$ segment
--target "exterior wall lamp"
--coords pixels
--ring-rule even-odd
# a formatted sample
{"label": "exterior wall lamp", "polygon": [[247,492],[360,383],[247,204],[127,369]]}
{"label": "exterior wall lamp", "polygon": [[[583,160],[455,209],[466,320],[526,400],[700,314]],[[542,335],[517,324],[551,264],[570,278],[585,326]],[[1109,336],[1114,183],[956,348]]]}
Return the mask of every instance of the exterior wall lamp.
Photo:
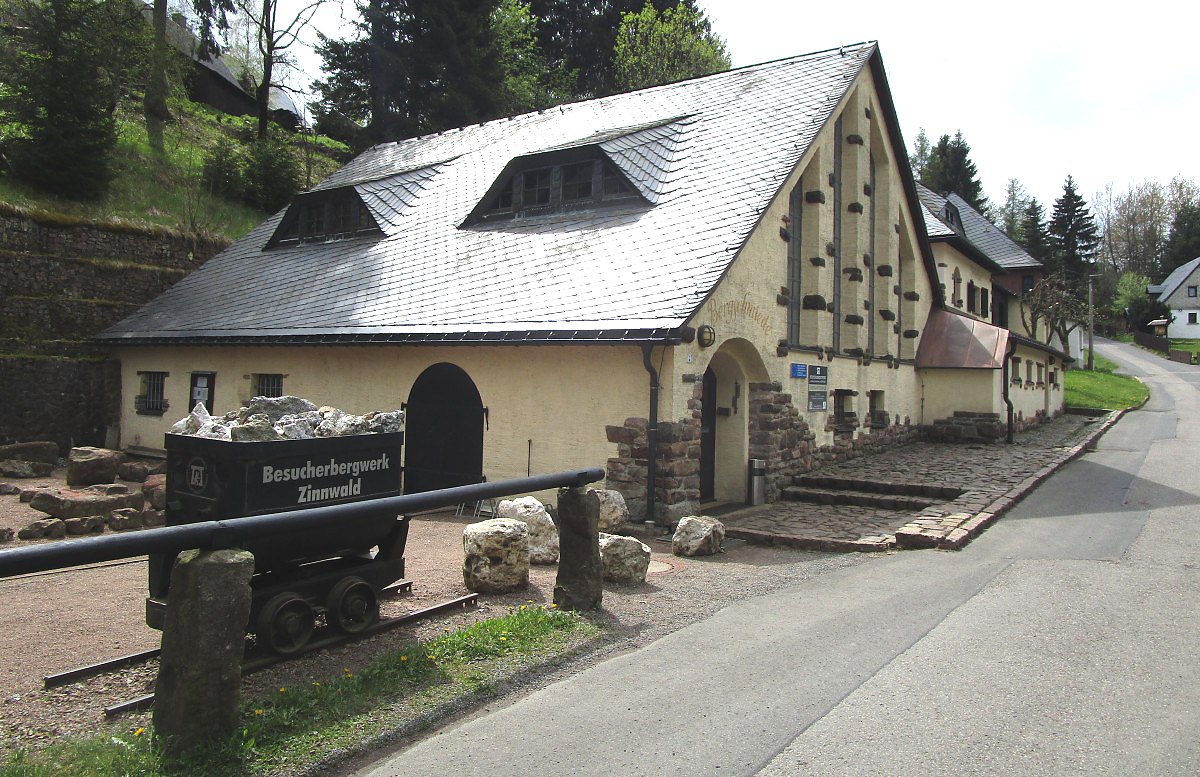
{"label": "exterior wall lamp", "polygon": [[705,348],[712,346],[715,343],[716,337],[715,329],[710,325],[702,325],[697,332],[697,341],[700,347]]}

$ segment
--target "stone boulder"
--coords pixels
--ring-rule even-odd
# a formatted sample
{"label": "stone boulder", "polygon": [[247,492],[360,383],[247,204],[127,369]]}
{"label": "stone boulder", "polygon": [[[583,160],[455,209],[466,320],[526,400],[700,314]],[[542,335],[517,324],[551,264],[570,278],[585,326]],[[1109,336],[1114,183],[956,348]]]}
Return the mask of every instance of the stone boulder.
{"label": "stone boulder", "polygon": [[603,577],[605,581],[631,585],[645,582],[651,556],[651,548],[633,537],[608,534],[601,532],[599,536],[599,546],[603,569]]}
{"label": "stone boulder", "polygon": [[464,552],[463,574],[465,587],[471,591],[483,593],[504,593],[525,589],[529,580],[529,530],[527,524],[521,521],[502,518],[494,518],[465,526],[463,538]]}
{"label": "stone boulder", "polygon": [[36,492],[29,503],[32,508],[63,520],[71,518],[109,514],[114,510],[127,507],[141,509],[145,500],[142,494],[117,493],[113,494],[91,492],[80,490],[56,489],[44,489]]}
{"label": "stone boulder", "polygon": [[64,521],[56,518],[48,518],[34,521],[17,532],[17,538],[24,540],[51,538],[63,538],[66,533],[66,526]]}
{"label": "stone boulder", "polygon": [[615,490],[591,489],[595,492],[599,500],[600,507],[599,524],[599,531],[610,533],[621,530],[629,520],[630,513],[624,498],[620,492]]}
{"label": "stone boulder", "polygon": [[165,525],[165,511],[147,508],[141,512],[143,525],[146,528],[158,527]]}
{"label": "stone boulder", "polygon": [[67,535],[77,536],[81,535],[102,533],[105,527],[106,523],[105,517],[100,515],[84,516],[65,519],[64,522]]}
{"label": "stone boulder", "polygon": [[117,474],[119,479],[130,482],[142,483],[152,473],[153,469],[157,466],[157,462],[152,462],[145,460],[130,460],[122,463],[118,468]]}
{"label": "stone boulder", "polygon": [[534,564],[553,564],[559,561],[559,539],[558,530],[543,504],[534,497],[527,496],[509,500],[502,500],[497,507],[497,517],[515,520],[523,522],[528,526],[529,534],[530,562]]}
{"label": "stone boulder", "polygon": [[0,460],[0,477],[25,478],[44,477],[50,475],[54,465],[48,463],[15,459]]}
{"label": "stone boulder", "polygon": [[118,467],[124,460],[124,455],[119,451],[85,446],[71,449],[68,459],[66,481],[68,486],[77,487],[103,483],[110,483],[116,480]]}
{"label": "stone boulder", "polygon": [[13,529],[5,527],[1,527],[0,530],[0,544],[7,543],[14,539],[15,533]]}
{"label": "stone boulder", "polygon": [[149,507],[158,510],[165,510],[166,506],[167,478],[167,474],[155,474],[147,477],[142,486],[142,492]]}
{"label": "stone boulder", "polygon": [[23,491],[20,487],[9,483],[0,482],[0,495],[8,495],[19,494]]}
{"label": "stone boulder", "polygon": [[0,446],[0,460],[14,460],[30,462],[38,462],[52,465],[56,464],[59,456],[59,450],[56,443],[45,441],[33,441],[35,442],[14,443]]}
{"label": "stone boulder", "polygon": [[22,489],[20,492],[19,501],[22,503],[28,503],[32,501],[33,497],[42,492],[49,489],[42,487],[37,488],[32,488]]}
{"label": "stone boulder", "polygon": [[143,512],[134,508],[121,508],[111,512],[107,520],[107,524],[110,530],[120,531],[140,529],[144,527]]}
{"label": "stone boulder", "polygon": [[702,516],[686,516],[680,519],[672,539],[672,551],[675,556],[687,556],[712,555],[720,552],[725,532],[724,525],[718,520]]}

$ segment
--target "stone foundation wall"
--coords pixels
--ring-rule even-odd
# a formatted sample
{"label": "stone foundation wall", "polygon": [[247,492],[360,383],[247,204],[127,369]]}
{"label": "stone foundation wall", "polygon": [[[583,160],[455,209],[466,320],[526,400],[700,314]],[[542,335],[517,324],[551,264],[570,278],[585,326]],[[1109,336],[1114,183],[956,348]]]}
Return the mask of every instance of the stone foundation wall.
{"label": "stone foundation wall", "polygon": [[[958,411],[950,418],[937,420],[932,424],[921,429],[923,436],[930,441],[956,443],[994,443],[1005,442],[1007,435],[1006,419],[999,413],[976,413]],[[1050,417],[1042,410],[1038,410],[1033,416],[1025,417],[1021,411],[1017,411],[1014,417],[1014,433],[1018,434],[1045,423]]]}
{"label": "stone foundation wall", "polygon": [[[779,383],[750,383],[748,405],[749,457],[766,460],[767,502],[778,501],[784,488],[792,484],[792,478],[826,465],[855,458],[889,447],[917,440],[921,430],[898,418],[892,424],[876,418],[877,423],[864,429],[844,432],[832,445],[815,446],[815,435],[789,393],[785,393]],[[657,521],[673,523],[698,508],[699,497],[700,423],[702,407],[702,384],[697,383],[688,405],[690,417],[659,424],[656,486],[655,490]],[[622,492],[634,520],[645,520],[649,454],[646,434],[647,418],[628,418],[620,425],[606,426],[609,441],[618,445],[617,456],[608,459],[606,475],[609,488]]]}
{"label": "stone foundation wall", "polygon": [[[655,486],[656,520],[673,523],[681,517],[694,512],[699,501],[700,424],[698,414],[695,419],[686,419],[676,422],[660,422],[658,426],[656,481]],[[634,520],[646,520],[647,482],[649,455],[647,435],[648,420],[644,418],[628,418],[619,426],[606,426],[607,439],[618,446],[617,456],[608,458],[606,472],[608,488],[621,492]]]}

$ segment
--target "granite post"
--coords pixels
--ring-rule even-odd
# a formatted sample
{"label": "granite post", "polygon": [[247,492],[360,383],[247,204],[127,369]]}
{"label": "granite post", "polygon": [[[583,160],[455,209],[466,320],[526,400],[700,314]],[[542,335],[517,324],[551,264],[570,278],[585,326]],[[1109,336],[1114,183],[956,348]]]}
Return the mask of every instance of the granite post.
{"label": "granite post", "polygon": [[240,729],[239,698],[245,631],[251,607],[250,580],[254,570],[254,559],[251,553],[239,550],[193,551],[181,553],[173,568],[163,631],[160,667],[156,682],[153,722],[167,755],[179,756],[207,741],[225,738]]}
{"label": "granite post", "polygon": [[553,597],[554,603],[563,609],[584,610],[599,608],[602,600],[602,566],[599,548],[599,533],[600,499],[595,492],[581,487],[559,489],[557,497],[557,519],[560,540],[559,563]]}

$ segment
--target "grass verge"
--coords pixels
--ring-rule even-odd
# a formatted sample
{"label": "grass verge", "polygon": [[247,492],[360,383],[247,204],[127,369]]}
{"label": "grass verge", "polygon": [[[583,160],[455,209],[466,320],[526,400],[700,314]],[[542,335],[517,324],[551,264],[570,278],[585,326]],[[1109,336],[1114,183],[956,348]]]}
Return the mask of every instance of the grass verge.
{"label": "grass verge", "polygon": [[[1136,407],[1143,403],[1149,395],[1147,387],[1140,381],[1132,377],[1113,374],[1119,365],[1097,354],[1094,357],[1094,371],[1079,369],[1069,370],[1064,375],[1064,392],[1066,406],[1115,410]],[[1079,363],[1086,364],[1087,356],[1086,350]]]}
{"label": "grass verge", "polygon": [[40,751],[14,753],[0,767],[0,777],[98,777],[132,775],[256,775],[299,770],[341,750],[351,749],[409,722],[414,731],[494,688],[516,672],[537,668],[576,648],[599,633],[599,627],[573,613],[529,604],[496,618],[376,657],[363,671],[303,687],[280,688],[268,698],[252,699],[243,703],[243,729],[228,741],[218,743],[181,761],[170,761],[156,748],[153,730],[138,729],[127,733],[63,741]]}

